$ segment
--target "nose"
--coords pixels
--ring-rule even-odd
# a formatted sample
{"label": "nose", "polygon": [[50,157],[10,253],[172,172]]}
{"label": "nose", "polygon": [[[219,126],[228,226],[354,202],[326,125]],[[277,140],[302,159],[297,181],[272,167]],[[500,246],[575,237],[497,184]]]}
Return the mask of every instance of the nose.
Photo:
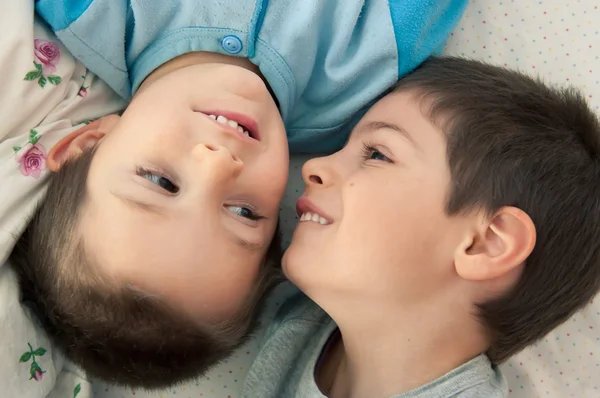
{"label": "nose", "polygon": [[334,184],[335,173],[330,164],[331,162],[331,156],[326,157],[321,157],[312,159],[308,161],[303,165],[302,172],[303,181],[307,187],[314,186],[328,187]]}
{"label": "nose", "polygon": [[217,184],[221,184],[229,180],[236,179],[243,169],[244,165],[241,159],[229,151],[226,147],[217,145],[200,143],[193,148],[192,153],[195,160],[200,171],[200,175],[210,183]]}

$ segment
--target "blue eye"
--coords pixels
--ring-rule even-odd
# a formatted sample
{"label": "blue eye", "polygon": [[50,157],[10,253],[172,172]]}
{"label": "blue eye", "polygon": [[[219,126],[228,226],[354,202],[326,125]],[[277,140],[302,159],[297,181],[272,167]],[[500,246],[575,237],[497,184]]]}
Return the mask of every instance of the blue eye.
{"label": "blue eye", "polygon": [[150,170],[144,168],[138,167],[136,170],[136,174],[141,177],[149,181],[158,186],[164,190],[172,194],[175,194],[179,192],[179,187],[172,182],[169,178],[162,176]]}
{"label": "blue eye", "polygon": [[383,154],[373,145],[365,143],[364,145],[363,143],[362,155],[364,160],[373,160],[386,162],[391,163],[393,163],[388,157]]}
{"label": "blue eye", "polygon": [[381,160],[386,161],[388,160],[386,156],[377,151],[373,151],[370,156],[370,159],[373,160]]}
{"label": "blue eye", "polygon": [[237,215],[251,220],[258,220],[262,218],[264,218],[257,214],[252,210],[246,207],[238,206],[226,206],[227,210],[228,210]]}

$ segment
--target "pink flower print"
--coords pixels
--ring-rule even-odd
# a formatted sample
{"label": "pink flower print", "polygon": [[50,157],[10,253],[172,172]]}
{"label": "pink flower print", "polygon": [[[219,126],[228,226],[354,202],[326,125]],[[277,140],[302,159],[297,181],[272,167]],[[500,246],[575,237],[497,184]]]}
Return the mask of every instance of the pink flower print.
{"label": "pink flower print", "polygon": [[41,176],[42,171],[46,169],[46,161],[47,153],[45,147],[38,143],[34,144],[28,143],[15,152],[15,160],[21,165],[20,168],[22,175],[26,176],[30,176],[37,179]]}
{"label": "pink flower print", "polygon": [[30,374],[29,380],[34,380],[37,382],[42,381],[44,373],[47,373],[40,366],[37,361],[38,358],[45,355],[47,351],[44,347],[38,347],[35,351],[29,342],[28,344],[29,350],[22,354],[19,360],[20,363],[26,363],[32,361],[30,365],[28,373]]}
{"label": "pink flower print", "polygon": [[87,88],[85,85],[85,80],[87,76],[88,71],[86,67],[86,71],[85,74],[80,77],[83,79],[83,82],[78,93],[79,96],[83,98],[83,97],[87,96],[89,85]]}
{"label": "pink flower print", "polygon": [[38,368],[37,368],[32,375],[32,378],[36,381],[38,382],[42,380],[43,379],[43,375],[45,372]]}
{"label": "pink flower print", "polygon": [[25,81],[37,81],[38,85],[42,88],[44,88],[48,82],[52,85],[57,85],[61,83],[62,79],[59,75],[53,75],[56,71],[56,66],[60,59],[60,50],[56,44],[47,40],[35,39],[34,42],[34,56],[35,60],[33,62],[35,69],[27,72],[24,78]]}
{"label": "pink flower print", "polygon": [[34,54],[36,59],[42,66],[43,75],[48,76],[53,75],[56,70],[56,66],[60,59],[61,54],[59,49],[57,45],[50,41],[39,39],[34,39]]}

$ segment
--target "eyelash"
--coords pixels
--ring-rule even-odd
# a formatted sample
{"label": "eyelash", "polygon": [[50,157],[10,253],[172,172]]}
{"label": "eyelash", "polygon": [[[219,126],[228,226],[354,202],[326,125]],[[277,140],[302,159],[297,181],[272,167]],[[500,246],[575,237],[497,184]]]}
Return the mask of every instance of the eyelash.
{"label": "eyelash", "polygon": [[[179,187],[171,179],[171,178],[166,176],[159,172],[143,167],[138,166],[135,171],[137,175],[149,181],[170,194],[177,194],[179,191]],[[165,179],[168,183],[166,187],[158,183],[159,179]],[[148,178],[149,176],[158,178],[158,180],[154,180],[150,178]],[[168,187],[169,185],[172,187]]]}
{"label": "eyelash", "polygon": [[[362,156],[365,161],[372,160],[379,161],[383,161],[389,163],[393,163],[393,162],[389,157],[384,154],[378,149],[376,144],[368,142],[363,142],[362,151]],[[385,160],[381,159],[372,159],[371,156],[375,153],[379,153],[383,158],[384,156]]]}
{"label": "eyelash", "polygon": [[[229,205],[225,206],[227,210],[239,217],[254,221],[257,221],[265,218],[257,213],[254,209],[246,205],[247,206],[235,205]],[[235,211],[233,211],[229,208],[234,208],[245,209],[249,210],[252,214],[251,216],[244,216]]]}

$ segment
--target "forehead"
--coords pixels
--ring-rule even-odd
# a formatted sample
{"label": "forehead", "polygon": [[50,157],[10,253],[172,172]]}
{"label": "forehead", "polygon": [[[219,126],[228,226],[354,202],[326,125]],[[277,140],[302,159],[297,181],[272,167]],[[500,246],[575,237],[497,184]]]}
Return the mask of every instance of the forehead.
{"label": "forehead", "polygon": [[359,123],[359,125],[376,121],[380,121],[395,125],[406,131],[416,143],[420,143],[425,140],[426,141],[443,139],[445,142],[445,136],[441,128],[442,124],[434,122],[430,114],[431,104],[431,100],[423,98],[414,91],[406,91],[393,92],[380,99],[376,104],[372,106]]}
{"label": "forehead", "polygon": [[425,102],[420,97],[414,90],[404,90],[400,91],[395,91],[386,95],[374,104],[369,110],[365,116],[374,116],[390,118],[396,118],[400,120],[406,119],[406,115],[409,114],[413,116],[419,112],[421,117],[425,117],[427,107],[424,106]]}
{"label": "forehead", "polygon": [[[95,266],[100,267],[100,271],[115,280],[130,283],[152,294],[156,294],[202,318],[217,320],[235,313],[243,298],[250,290],[255,281],[263,261],[264,250],[252,252],[239,245],[225,230],[217,228],[209,222],[201,223],[188,223],[183,219],[160,220],[160,216],[147,216],[125,206],[121,212],[116,210],[123,204],[107,200],[93,204],[87,203],[82,212],[81,231],[88,254],[93,256]],[[106,214],[119,215],[110,217]]]}

